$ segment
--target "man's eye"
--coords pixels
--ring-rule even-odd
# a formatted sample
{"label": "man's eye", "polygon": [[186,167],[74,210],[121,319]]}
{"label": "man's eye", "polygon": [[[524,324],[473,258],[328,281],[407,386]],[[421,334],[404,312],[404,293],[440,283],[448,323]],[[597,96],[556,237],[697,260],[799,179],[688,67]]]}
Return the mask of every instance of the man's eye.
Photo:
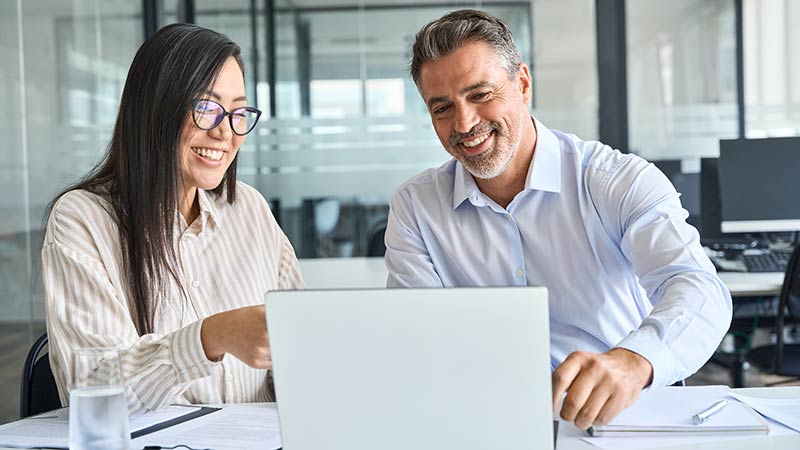
{"label": "man's eye", "polygon": [[484,92],[482,93],[478,93],[474,95],[473,94],[473,99],[476,100],[482,100],[486,99],[489,95],[489,93],[488,92]]}
{"label": "man's eye", "polygon": [[449,106],[440,106],[442,107],[438,107],[433,110],[434,114],[438,115],[443,113],[447,111],[449,108]]}

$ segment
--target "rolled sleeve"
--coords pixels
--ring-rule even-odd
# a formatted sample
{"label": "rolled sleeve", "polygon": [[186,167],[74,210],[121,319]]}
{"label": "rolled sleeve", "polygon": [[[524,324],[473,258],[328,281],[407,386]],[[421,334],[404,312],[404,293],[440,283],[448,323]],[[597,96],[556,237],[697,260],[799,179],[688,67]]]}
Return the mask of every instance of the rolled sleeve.
{"label": "rolled sleeve", "polygon": [[211,375],[219,362],[210,361],[207,357],[204,350],[201,339],[202,320],[193,323],[172,333],[169,337],[169,350],[170,360],[176,372],[177,378],[180,383],[189,383],[197,379]]}

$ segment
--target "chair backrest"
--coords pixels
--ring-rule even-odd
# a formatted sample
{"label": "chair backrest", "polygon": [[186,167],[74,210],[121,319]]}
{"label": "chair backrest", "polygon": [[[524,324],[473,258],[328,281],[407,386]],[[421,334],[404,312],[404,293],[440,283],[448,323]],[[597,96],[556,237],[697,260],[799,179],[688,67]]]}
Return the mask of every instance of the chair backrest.
{"label": "chair backrest", "polygon": [[50,366],[49,359],[46,353],[39,355],[49,340],[46,333],[37,339],[29,351],[25,359],[21,381],[20,412],[20,417],[23,418],[43,412],[59,408],[61,405],[56,384]]}
{"label": "chair backrest", "polygon": [[367,256],[373,257],[384,256],[386,251],[385,242],[384,240],[387,223],[385,219],[373,224],[368,231],[368,235]]}
{"label": "chair backrest", "polygon": [[800,245],[797,245],[792,253],[788,262],[780,295],[777,315],[776,320],[776,344],[775,358],[773,364],[774,370],[780,370],[781,364],[783,360],[783,344],[784,326],[787,321],[796,322],[800,322]]}

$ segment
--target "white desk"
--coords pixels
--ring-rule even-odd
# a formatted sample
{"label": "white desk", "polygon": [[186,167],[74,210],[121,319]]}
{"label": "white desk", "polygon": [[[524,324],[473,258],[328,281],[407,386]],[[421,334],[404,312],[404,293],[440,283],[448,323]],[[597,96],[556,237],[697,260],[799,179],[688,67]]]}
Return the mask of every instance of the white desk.
{"label": "white desk", "polygon": [[388,272],[385,266],[383,257],[356,257],[352,258],[312,258],[299,260],[300,270],[307,289],[334,289],[357,288],[385,288]]}
{"label": "white desk", "polygon": [[[371,288],[385,288],[388,273],[382,257],[357,257],[355,258],[334,258],[300,259],[300,268],[307,288],[312,289]],[[719,274],[728,287],[734,297],[744,296],[778,295],[783,282],[784,273],[747,273],[723,272]]]}
{"label": "white desk", "polygon": [[734,297],[741,296],[766,296],[779,295],[783,282],[784,276],[784,272],[752,273],[724,272],[720,272],[719,275]]}

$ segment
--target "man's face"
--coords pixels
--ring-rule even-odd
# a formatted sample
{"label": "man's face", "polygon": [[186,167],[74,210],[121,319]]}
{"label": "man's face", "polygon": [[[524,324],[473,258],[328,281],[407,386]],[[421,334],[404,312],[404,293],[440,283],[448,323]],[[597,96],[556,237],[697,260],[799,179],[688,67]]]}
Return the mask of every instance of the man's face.
{"label": "man's face", "polygon": [[431,116],[434,128],[441,143],[452,156],[463,164],[473,176],[483,179],[490,179],[502,174],[509,165],[523,140],[523,121],[531,121],[527,108],[531,95],[529,70],[523,63],[516,74],[510,78],[500,59],[488,44],[481,42],[469,43],[442,59],[425,63],[420,69],[419,88]]}

